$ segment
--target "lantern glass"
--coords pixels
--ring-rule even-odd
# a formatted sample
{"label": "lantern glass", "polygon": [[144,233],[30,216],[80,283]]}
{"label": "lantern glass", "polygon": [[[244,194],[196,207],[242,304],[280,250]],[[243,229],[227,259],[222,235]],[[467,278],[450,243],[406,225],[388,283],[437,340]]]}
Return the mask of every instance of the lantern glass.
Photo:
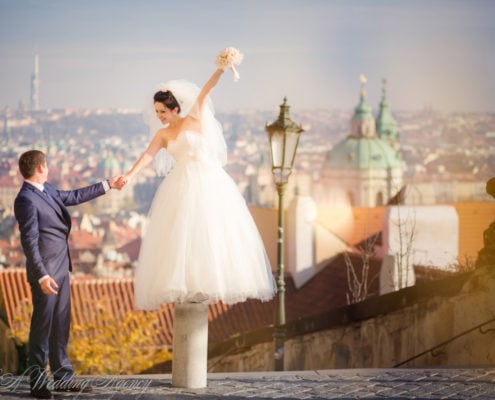
{"label": "lantern glass", "polygon": [[272,166],[275,168],[279,168],[283,166],[284,160],[284,132],[277,131],[270,134],[270,141],[272,161]]}
{"label": "lantern glass", "polygon": [[296,152],[297,147],[299,138],[299,133],[294,131],[287,131],[285,137],[285,143],[284,150],[285,154],[283,164],[283,168],[292,169]]}
{"label": "lantern glass", "polygon": [[276,183],[286,183],[291,173],[294,161],[299,138],[299,132],[289,130],[285,131],[274,131],[270,133],[270,145],[272,160],[272,169]]}

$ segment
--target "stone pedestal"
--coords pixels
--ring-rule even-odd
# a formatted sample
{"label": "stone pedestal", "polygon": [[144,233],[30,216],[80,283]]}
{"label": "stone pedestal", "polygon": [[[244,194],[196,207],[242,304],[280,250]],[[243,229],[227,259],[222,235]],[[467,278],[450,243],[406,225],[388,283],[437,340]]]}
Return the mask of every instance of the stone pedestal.
{"label": "stone pedestal", "polygon": [[172,370],[172,386],[177,387],[195,389],[207,387],[207,359],[208,337],[208,305],[200,303],[185,303],[183,304],[175,304],[174,311],[173,355]]}

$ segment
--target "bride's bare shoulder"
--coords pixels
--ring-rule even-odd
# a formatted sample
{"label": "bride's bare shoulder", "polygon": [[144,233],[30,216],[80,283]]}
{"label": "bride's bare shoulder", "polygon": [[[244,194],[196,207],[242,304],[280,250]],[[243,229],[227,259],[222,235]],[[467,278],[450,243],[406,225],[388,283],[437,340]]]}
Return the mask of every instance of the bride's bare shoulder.
{"label": "bride's bare shoulder", "polygon": [[161,146],[166,147],[167,147],[167,143],[175,138],[175,132],[169,127],[164,127],[156,131],[154,138],[154,140],[159,140],[161,144]]}
{"label": "bride's bare shoulder", "polygon": [[164,139],[167,139],[173,136],[173,130],[168,127],[163,127],[165,128],[161,128],[156,132],[156,136],[158,136]]}

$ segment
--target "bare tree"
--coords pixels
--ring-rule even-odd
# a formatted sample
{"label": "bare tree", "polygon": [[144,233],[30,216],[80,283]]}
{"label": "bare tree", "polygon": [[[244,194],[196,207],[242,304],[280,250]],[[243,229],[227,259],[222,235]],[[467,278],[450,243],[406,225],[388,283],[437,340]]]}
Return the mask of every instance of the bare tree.
{"label": "bare tree", "polygon": [[354,265],[348,252],[343,253],[346,266],[347,280],[348,289],[346,294],[347,304],[353,304],[362,301],[367,298],[369,286],[369,278],[370,262],[371,258],[375,253],[374,249],[379,235],[375,234],[364,240],[362,247],[358,247],[361,258],[361,268],[358,273],[356,266]]}
{"label": "bare tree", "polygon": [[396,268],[399,285],[399,289],[409,286],[409,277],[407,272],[409,268],[412,268],[413,245],[416,234],[416,214],[414,213],[403,218],[401,214],[401,205],[396,205],[397,209],[398,217],[396,224],[399,234],[399,247],[398,252],[394,254],[394,260],[395,258],[394,267]]}

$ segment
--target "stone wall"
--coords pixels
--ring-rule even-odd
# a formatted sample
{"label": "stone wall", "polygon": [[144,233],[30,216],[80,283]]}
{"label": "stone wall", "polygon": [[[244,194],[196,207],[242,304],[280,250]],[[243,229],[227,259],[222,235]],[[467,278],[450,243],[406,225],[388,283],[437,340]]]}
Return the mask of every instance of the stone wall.
{"label": "stone wall", "polygon": [[[345,315],[355,315],[345,323],[335,323],[333,327],[304,334],[290,335],[285,344],[285,370],[308,370],[342,368],[389,368],[401,364],[408,367],[429,366],[459,366],[495,364],[495,266],[478,269],[455,280],[451,278],[406,289],[348,307]],[[209,372],[264,371],[273,369],[273,341],[264,341],[234,354],[217,355],[209,360]],[[380,307],[369,306],[370,312],[366,311],[367,304],[380,303]],[[478,330],[478,326],[490,320],[494,320]],[[426,351],[442,344],[447,343],[431,352]],[[421,355],[410,361],[404,362],[417,355]]]}

